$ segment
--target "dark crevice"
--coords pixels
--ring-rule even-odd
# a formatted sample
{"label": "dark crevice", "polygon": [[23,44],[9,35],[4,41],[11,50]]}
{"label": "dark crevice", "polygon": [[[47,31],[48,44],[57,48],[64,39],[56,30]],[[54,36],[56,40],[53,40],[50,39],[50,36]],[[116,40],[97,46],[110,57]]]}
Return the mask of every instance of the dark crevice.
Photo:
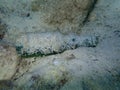
{"label": "dark crevice", "polygon": [[83,24],[84,26],[87,21],[88,23],[88,19],[92,11],[93,11],[98,0],[94,0],[93,4],[92,4],[90,9],[89,10],[87,15],[83,22]]}
{"label": "dark crevice", "polygon": [[26,58],[37,57],[41,57],[53,55],[60,54],[64,52],[65,50],[61,51],[58,52],[54,51],[52,53],[46,54],[40,52],[32,53],[34,54],[29,54],[26,52],[24,52],[21,56],[21,58]]}
{"label": "dark crevice", "polygon": [[[21,58],[26,58],[37,57],[41,57],[53,55],[61,54],[65,52],[67,50],[72,50],[76,49],[80,47],[83,47],[85,45],[81,45],[81,46],[77,44],[75,46],[71,47],[69,48],[71,49],[66,49],[58,51],[60,52],[54,51],[51,53],[46,54],[44,53],[38,52],[31,54],[30,54],[26,52],[24,52],[23,54],[17,53],[21,55]],[[93,48],[97,46],[98,42],[94,42],[96,43],[92,45],[90,43],[85,41],[86,45],[86,47],[92,47]]]}
{"label": "dark crevice", "polygon": [[[82,43],[76,43],[76,38],[73,38],[71,39],[72,43],[70,42],[67,43],[67,42],[58,49],[60,50],[53,50],[50,48],[45,48],[45,50],[38,49],[37,48],[34,52],[30,53],[29,52],[29,48],[27,53],[27,50],[24,50],[24,47],[20,45],[21,46],[16,46],[16,50],[19,55],[23,58],[39,57],[54,55],[59,54],[60,54],[67,50],[71,50],[76,49],[80,47],[94,47],[92,48],[96,47],[99,42],[99,38],[100,37],[96,36],[95,35],[94,40],[91,36],[90,40],[88,39],[83,40]],[[49,52],[43,52],[46,50],[49,50]]]}
{"label": "dark crevice", "polygon": [[[19,59],[17,64],[16,69],[13,75],[10,79],[13,84],[14,87],[15,85],[13,82],[22,76],[23,76],[24,73],[18,77],[15,76],[19,73],[20,66],[22,61],[21,62],[22,59],[19,55]],[[12,88],[12,90],[13,90],[13,89]]]}

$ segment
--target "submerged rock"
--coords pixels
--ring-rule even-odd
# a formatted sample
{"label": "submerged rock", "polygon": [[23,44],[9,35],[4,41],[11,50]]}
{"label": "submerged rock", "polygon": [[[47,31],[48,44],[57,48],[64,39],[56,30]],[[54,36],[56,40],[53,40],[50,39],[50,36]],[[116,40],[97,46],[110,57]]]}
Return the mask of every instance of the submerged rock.
{"label": "submerged rock", "polygon": [[59,28],[60,32],[64,33],[73,32],[77,32],[81,29],[80,28],[85,20],[94,3],[97,0],[34,0],[31,4],[32,11],[35,11],[40,12],[44,14],[43,17],[43,23],[44,21],[46,25],[50,28],[52,27],[52,29]]}
{"label": "submerged rock", "polygon": [[86,21],[87,17],[91,10],[96,0],[11,0],[7,1],[3,0],[0,0],[0,5],[1,13],[5,15],[3,16],[6,18],[2,18],[8,26],[9,28],[6,36],[4,37],[14,42],[16,40],[14,40],[19,34],[29,32],[48,32],[59,31],[59,32],[67,34],[68,33],[80,33],[81,29],[82,25],[83,27],[83,22]]}
{"label": "submerged rock", "polygon": [[37,67],[33,67],[35,66],[29,68],[30,71],[28,71],[22,74],[23,75],[18,78],[14,80],[14,85],[18,87],[17,88],[25,89],[26,90],[30,89],[31,90],[58,90],[63,86],[69,81],[71,80],[70,72],[69,74],[68,71],[62,68],[66,68],[64,67],[57,67],[53,65],[49,65],[48,67],[44,67],[42,63],[41,65],[39,64],[35,65],[40,67],[35,68]]}
{"label": "submerged rock", "polygon": [[3,44],[0,43],[0,80],[8,80],[13,76],[16,71],[16,67],[18,63],[18,58],[15,48],[11,46]]}
{"label": "submerged rock", "polygon": [[[55,66],[57,65],[53,65],[51,61],[52,61],[53,58],[49,58],[49,60],[46,56],[46,60],[40,57],[37,57],[35,62],[33,62],[34,58],[25,58],[21,61],[27,61],[28,65],[20,66],[21,70],[20,68],[12,80],[14,85],[15,86],[13,90],[29,90],[27,89],[34,90],[58,90],[68,82],[72,79],[71,73],[70,73],[64,65],[61,65],[64,63],[60,63],[62,64]],[[21,64],[25,64],[24,62]]]}
{"label": "submerged rock", "polygon": [[58,32],[52,33],[48,32],[46,33],[29,33],[21,35],[16,41],[16,47],[18,52],[22,55],[28,55],[35,54],[46,55],[60,53],[66,50],[73,49],[75,49],[82,46],[85,47],[95,47],[98,43],[98,37],[96,36],[81,36],[74,34],[64,35]]}

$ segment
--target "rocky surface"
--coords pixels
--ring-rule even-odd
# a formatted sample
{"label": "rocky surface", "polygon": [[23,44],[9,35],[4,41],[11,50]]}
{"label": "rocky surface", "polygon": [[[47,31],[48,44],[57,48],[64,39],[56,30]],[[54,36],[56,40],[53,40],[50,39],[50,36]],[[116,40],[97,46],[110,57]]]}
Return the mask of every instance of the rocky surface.
{"label": "rocky surface", "polygon": [[[65,76],[61,77],[62,73],[64,73],[66,77],[65,78],[68,80],[62,86],[61,90],[74,90],[72,89],[78,90],[82,90],[85,88],[89,88],[95,90],[101,90],[108,89],[113,90],[119,88],[120,83],[119,80],[119,68],[120,63],[119,58],[120,58],[119,53],[119,47],[120,43],[115,43],[119,41],[118,36],[115,35],[114,32],[111,32],[111,34],[109,34],[111,38],[107,38],[99,44],[99,46],[95,48],[79,48],[75,50],[69,50],[61,54],[44,57],[40,58],[42,57],[27,58],[22,61],[19,69],[15,76],[17,78],[14,78],[15,84],[17,84],[23,87],[25,82],[26,83],[28,83],[24,85],[26,85],[30,88],[32,84],[30,83],[37,84],[39,88],[41,84],[38,85],[38,82],[30,78],[34,77],[41,78],[49,82],[54,82],[53,86],[53,88],[55,84],[56,86],[60,84],[60,82]],[[48,88],[51,90],[51,87]],[[113,42],[110,41],[113,40]],[[44,90],[46,88],[42,89]],[[109,49],[108,47],[109,44]],[[99,49],[102,48],[101,50]],[[112,56],[111,54],[112,52]]]}
{"label": "rocky surface", "polygon": [[[27,49],[29,47],[32,52],[40,47],[42,47],[45,52],[49,52],[48,49],[46,51],[45,47],[49,48],[52,44],[54,50],[58,51],[58,47],[59,47],[66,42],[70,45],[74,47],[75,43],[81,44],[81,37],[84,37],[82,40],[83,42],[86,37],[91,41],[89,36],[99,36],[99,41],[95,47],[80,47],[69,49],[63,50],[65,51],[61,53],[39,56],[33,55],[30,57],[21,57],[21,58],[17,67],[16,73],[11,77],[10,81],[5,79],[1,79],[0,85],[4,87],[1,88],[6,88],[16,90],[76,90],[119,90],[120,88],[120,28],[120,24],[119,26],[120,20],[120,0],[97,0],[96,5],[95,5],[95,0],[35,0],[17,0],[14,2],[14,0],[1,0],[0,7],[1,16],[3,21],[8,25],[7,32],[4,36],[3,40],[10,44],[14,46],[18,45],[18,46],[22,44],[24,47],[23,51]],[[0,59],[5,61],[7,57],[3,57]],[[74,36],[77,40],[73,43],[74,39],[73,38]],[[92,6],[93,10],[88,9]],[[7,3],[6,7],[2,6]],[[11,54],[9,58],[13,57]],[[6,55],[8,52],[3,53]],[[18,51],[21,48],[17,48]],[[14,6],[13,2],[16,3]],[[3,51],[0,52],[1,54]]]}
{"label": "rocky surface", "polygon": [[[47,31],[51,32],[58,31],[62,33],[68,34],[68,32],[80,33],[81,30],[80,30],[83,25],[83,22],[87,20],[86,19],[88,15],[89,12],[91,11],[92,7],[96,1],[97,0],[20,0],[22,1],[16,0],[11,0],[7,1],[1,0],[1,11],[4,17],[6,17],[2,19],[9,25],[8,31],[5,38],[6,38],[10,41],[11,39],[11,42],[15,42],[15,36],[17,39],[17,35],[28,32],[47,32]],[[15,5],[11,5],[14,3],[16,3]],[[6,6],[3,5],[5,4]]]}

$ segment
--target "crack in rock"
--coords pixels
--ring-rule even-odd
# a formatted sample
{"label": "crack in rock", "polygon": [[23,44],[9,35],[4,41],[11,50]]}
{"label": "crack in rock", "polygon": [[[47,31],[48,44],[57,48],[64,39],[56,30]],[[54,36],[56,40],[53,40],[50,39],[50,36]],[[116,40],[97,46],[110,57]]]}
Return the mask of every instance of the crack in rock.
{"label": "crack in rock", "polygon": [[93,4],[92,4],[90,9],[89,9],[85,19],[84,18],[83,25],[87,22],[89,17],[91,13],[94,9],[96,4],[98,1],[99,0],[94,0]]}

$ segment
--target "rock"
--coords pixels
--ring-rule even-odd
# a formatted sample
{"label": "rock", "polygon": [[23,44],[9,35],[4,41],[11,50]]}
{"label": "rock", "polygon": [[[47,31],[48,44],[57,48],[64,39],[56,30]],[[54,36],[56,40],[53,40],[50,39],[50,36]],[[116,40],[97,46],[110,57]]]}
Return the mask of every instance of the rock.
{"label": "rock", "polygon": [[47,27],[51,27],[55,29],[59,28],[60,32],[64,33],[73,32],[78,32],[84,21],[92,7],[95,1],[96,0],[34,0],[31,5],[32,11],[37,11],[41,12],[45,14],[44,16],[44,20],[43,21],[49,26]]}
{"label": "rock", "polygon": [[[29,73],[29,72],[24,74],[24,75],[15,81],[14,82],[15,86],[19,87],[18,88],[22,87],[20,88],[25,88],[25,86],[27,90],[28,89],[32,88],[32,90],[37,89],[44,90],[48,89],[47,90],[55,89],[59,89],[61,87],[70,80],[70,78],[67,72],[63,72],[58,69],[52,68],[48,70],[51,70],[47,72],[42,75],[39,75],[39,72]],[[36,73],[38,74],[33,74]]]}
{"label": "rock", "polygon": [[18,63],[18,55],[17,57],[16,49],[13,47],[8,45],[2,44],[0,42],[0,80],[7,80],[11,79],[11,78],[14,74],[16,71],[16,67]]}
{"label": "rock", "polygon": [[15,41],[14,39],[20,34],[28,32],[49,32],[58,31],[65,34],[70,33],[80,33],[81,31],[81,27],[83,26],[83,22],[85,21],[87,16],[90,11],[96,0],[29,0],[23,1],[25,0],[18,1],[20,0],[10,0],[8,1],[0,0],[0,7],[4,13],[5,18],[2,18],[9,27],[7,34],[5,37],[9,40]]}
{"label": "rock", "polygon": [[[52,46],[54,46],[54,50],[59,51],[59,46],[66,45],[66,49],[74,49],[74,45],[75,47],[77,42],[79,46],[85,40],[84,44],[81,46],[90,46],[92,42],[92,47],[96,45],[96,39],[94,43],[94,38],[89,37],[88,34],[96,35],[100,35],[100,42],[96,48],[90,48],[84,47],[78,48],[74,50],[68,50],[60,54],[41,57],[26,58],[22,58],[22,62],[20,64],[17,75],[14,80],[15,80],[14,84],[19,85],[22,87],[21,84],[26,87],[31,87],[28,89],[13,89],[16,90],[39,90],[39,88],[43,87],[43,90],[47,89],[48,90],[59,90],[54,88],[56,86],[60,87],[58,82],[67,83],[60,90],[120,90],[120,43],[119,32],[116,30],[120,30],[120,0],[99,0],[94,10],[91,15],[89,22],[85,23],[84,28],[81,28],[81,23],[86,16],[88,9],[85,9],[85,13],[81,14],[83,15],[82,20],[80,19],[74,20],[74,19],[78,17],[77,14],[82,15],[74,8],[71,9],[72,5],[72,1],[80,2],[80,0],[70,0],[69,5],[66,0],[35,0],[36,4],[32,8],[30,4],[33,0],[0,0],[0,6],[8,7],[9,5],[13,6],[16,10],[10,16],[6,18],[1,18],[5,20],[9,26],[8,35],[8,39],[17,39],[16,46],[18,46],[17,50],[19,51],[21,49],[21,54],[25,51],[30,53],[34,53],[34,50],[40,47],[43,47],[43,51],[48,54],[49,50],[44,47],[51,45],[50,40],[53,42]],[[66,80],[64,77],[64,72],[68,72],[73,77],[71,78],[75,80],[68,83],[65,82],[69,79],[65,76]],[[23,1],[28,3],[23,5],[26,7],[30,5],[30,11],[22,8],[20,2],[24,2]],[[70,31],[71,32],[81,31],[79,30],[82,29],[81,35],[69,35]],[[52,33],[52,35],[46,32],[59,31],[62,33],[67,33],[67,35],[60,34],[56,34]],[[88,36],[83,37],[82,34],[86,34]],[[70,11],[70,13],[66,12],[60,12],[62,11],[66,11]],[[3,81],[2,86],[7,83]],[[73,21],[71,19],[71,15],[73,15]],[[80,22],[80,26],[75,23]],[[2,2],[7,2],[7,4],[3,4]],[[55,46],[57,42],[58,47]],[[27,47],[30,47],[30,52],[29,50]],[[9,81],[7,85],[9,88]],[[71,14],[71,11],[73,11],[73,14]],[[35,32],[41,32],[36,34]],[[50,39],[47,39],[48,35]],[[74,39],[73,36],[77,36]],[[86,0],[81,0],[83,2]],[[55,6],[53,8],[50,6]],[[23,47],[22,50],[21,46]],[[87,0],[90,1],[92,0]],[[55,2],[57,3],[52,3]]]}
{"label": "rock", "polygon": [[21,55],[26,56],[39,54],[40,55],[44,55],[55,54],[60,53],[66,50],[73,49],[75,49],[82,46],[83,47],[96,47],[96,46],[98,43],[98,37],[96,36],[81,36],[74,34],[64,35],[58,32],[47,32],[45,33],[28,33],[20,36],[16,41],[16,46],[17,50]]}
{"label": "rock", "polygon": [[36,60],[33,61],[34,58],[27,58],[22,60],[22,61],[26,61],[26,65],[23,64],[25,64],[24,62],[18,67],[20,67],[18,71],[14,77],[13,80],[15,86],[19,88],[24,88],[33,90],[38,89],[43,90],[47,90],[45,89],[49,90],[53,89],[54,90],[56,88],[58,89],[68,82],[70,79],[71,81],[71,75],[68,71],[64,65],[62,65],[62,63],[59,65],[53,65],[52,59],[54,58],[49,58],[48,60],[47,56],[45,59],[47,60],[42,59],[44,58],[37,57]]}

